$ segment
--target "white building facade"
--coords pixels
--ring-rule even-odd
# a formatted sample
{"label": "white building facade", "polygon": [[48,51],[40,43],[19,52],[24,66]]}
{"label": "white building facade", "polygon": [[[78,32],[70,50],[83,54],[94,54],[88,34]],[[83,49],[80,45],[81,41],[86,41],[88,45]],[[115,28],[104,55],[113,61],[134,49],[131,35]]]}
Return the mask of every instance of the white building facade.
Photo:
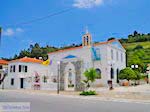
{"label": "white building facade", "polygon": [[43,61],[32,58],[25,57],[20,59],[11,61],[8,64],[8,75],[6,79],[5,80],[5,88],[14,89],[32,89],[49,90],[55,90],[57,84],[52,80],[49,69],[49,66],[46,66],[42,65],[42,63]]}
{"label": "white building facade", "polygon": [[63,90],[81,90],[80,86],[82,86],[80,82],[84,79],[83,72],[88,69],[91,68],[95,68],[98,73],[101,76],[97,77],[96,81],[93,85],[93,86],[98,87],[104,86],[108,86],[108,81],[112,81],[113,85],[117,85],[118,81],[118,75],[120,70],[126,67],[126,52],[125,50],[119,41],[115,39],[105,42],[97,43],[93,44],[92,42],[92,38],[90,33],[88,33],[82,36],[82,46],[61,50],[47,54],[49,55],[49,59],[52,60],[52,64],[50,66],[50,73],[57,76],[60,71],[60,89]]}

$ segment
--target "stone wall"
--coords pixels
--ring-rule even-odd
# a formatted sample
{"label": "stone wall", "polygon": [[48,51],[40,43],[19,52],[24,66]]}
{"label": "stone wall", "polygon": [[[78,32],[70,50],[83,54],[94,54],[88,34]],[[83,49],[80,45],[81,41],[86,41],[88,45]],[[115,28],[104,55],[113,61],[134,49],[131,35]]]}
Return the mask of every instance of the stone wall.
{"label": "stone wall", "polygon": [[65,77],[65,69],[68,63],[69,62],[61,62],[60,65],[60,89],[62,92],[65,88],[64,89],[65,85],[64,86],[65,81],[64,83]]}
{"label": "stone wall", "polygon": [[[79,61],[74,61],[70,62],[74,65],[75,69],[75,75],[76,73],[75,80],[75,85],[76,83],[75,87],[75,91],[79,91],[83,90],[83,86],[84,87],[82,83],[81,82],[82,78],[81,80],[82,70],[82,61],[78,60]],[[68,62],[61,62],[60,67],[60,89],[61,91],[65,90],[65,80],[64,82],[65,78],[65,69],[68,63],[69,65],[69,62]]]}

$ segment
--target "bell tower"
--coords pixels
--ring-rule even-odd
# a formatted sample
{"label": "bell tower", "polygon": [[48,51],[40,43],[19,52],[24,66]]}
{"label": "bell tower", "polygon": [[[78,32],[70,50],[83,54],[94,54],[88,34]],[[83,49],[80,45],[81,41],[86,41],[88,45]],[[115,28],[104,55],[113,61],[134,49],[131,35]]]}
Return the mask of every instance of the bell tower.
{"label": "bell tower", "polygon": [[82,37],[82,46],[91,46],[92,44],[92,37],[90,33],[89,34],[88,29],[86,29],[86,35],[85,33]]}

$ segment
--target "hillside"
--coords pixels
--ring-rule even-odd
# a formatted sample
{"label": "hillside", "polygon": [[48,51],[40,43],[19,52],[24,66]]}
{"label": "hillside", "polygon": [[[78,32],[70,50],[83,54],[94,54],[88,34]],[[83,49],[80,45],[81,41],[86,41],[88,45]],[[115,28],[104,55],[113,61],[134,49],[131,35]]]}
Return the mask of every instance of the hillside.
{"label": "hillside", "polygon": [[141,61],[140,62],[145,64],[150,63],[150,41],[145,41],[147,42],[141,42],[127,43],[123,43],[124,48],[127,50],[127,63],[129,67],[130,65],[130,64],[134,62],[136,63],[137,61]]}
{"label": "hillside", "polygon": [[[126,50],[127,52],[127,65],[130,66],[133,64],[138,64],[141,70],[145,70],[142,68],[145,68],[146,64],[150,63],[150,33],[145,34],[135,31],[131,34],[127,36],[129,37],[125,38],[121,38],[120,41]],[[72,44],[63,46],[58,48],[59,47],[56,47],[48,45],[43,47],[37,43],[33,45],[30,45],[28,49],[21,50],[20,53],[15,55],[11,58],[7,59],[2,57],[2,59],[9,60],[11,60],[21,58],[26,56],[34,58],[34,57],[37,58],[42,57],[45,61],[48,57],[47,53],[51,52],[68,48],[73,47],[81,46],[81,44]],[[116,38],[115,37],[111,37],[107,40],[111,40]]]}

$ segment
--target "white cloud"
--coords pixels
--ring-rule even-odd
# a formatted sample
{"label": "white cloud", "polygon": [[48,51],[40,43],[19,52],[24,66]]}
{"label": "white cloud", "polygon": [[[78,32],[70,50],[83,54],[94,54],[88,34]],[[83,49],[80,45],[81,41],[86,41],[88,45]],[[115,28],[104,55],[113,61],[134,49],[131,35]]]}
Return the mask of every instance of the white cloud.
{"label": "white cloud", "polygon": [[21,28],[11,29],[13,28],[6,28],[8,29],[4,29],[2,32],[2,35],[5,36],[13,36],[19,33],[21,33],[25,31]]}
{"label": "white cloud", "polygon": [[104,0],[74,0],[73,6],[79,8],[92,8],[93,7],[102,5]]}
{"label": "white cloud", "polygon": [[23,32],[25,31],[21,28],[17,28],[16,31],[17,32]]}
{"label": "white cloud", "polygon": [[15,34],[13,33],[15,33],[13,29],[9,28],[5,30],[3,30],[2,34],[5,36],[11,36]]}

